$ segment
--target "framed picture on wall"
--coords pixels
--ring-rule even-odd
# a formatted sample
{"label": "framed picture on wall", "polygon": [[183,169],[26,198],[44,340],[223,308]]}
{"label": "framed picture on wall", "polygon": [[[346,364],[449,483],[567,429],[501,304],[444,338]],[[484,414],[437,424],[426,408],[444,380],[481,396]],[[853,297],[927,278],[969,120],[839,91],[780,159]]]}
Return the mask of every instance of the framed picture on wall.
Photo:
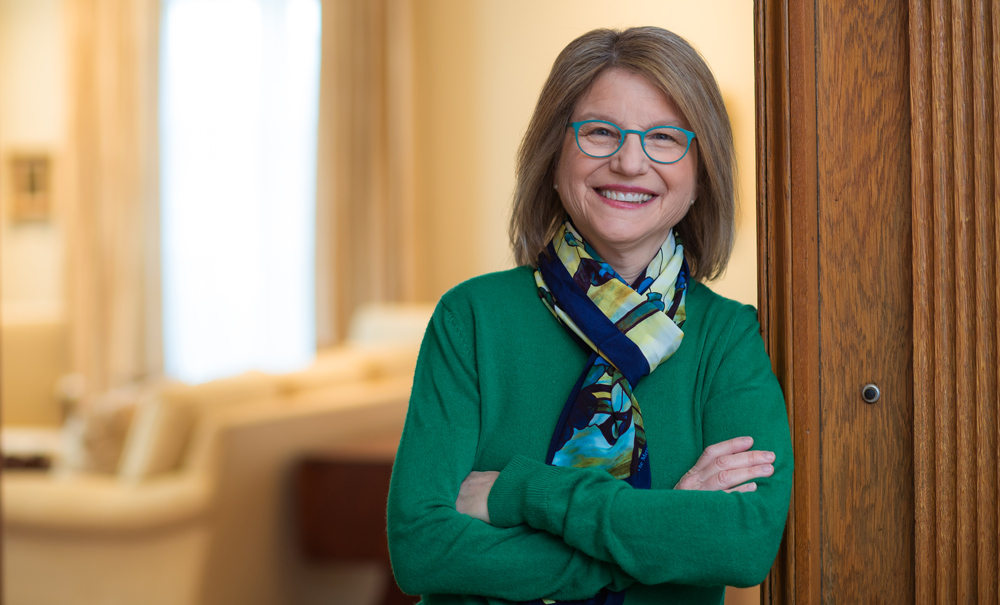
{"label": "framed picture on wall", "polygon": [[19,152],[8,155],[9,174],[11,178],[11,222],[45,222],[51,220],[52,204],[52,163],[50,154],[42,152]]}

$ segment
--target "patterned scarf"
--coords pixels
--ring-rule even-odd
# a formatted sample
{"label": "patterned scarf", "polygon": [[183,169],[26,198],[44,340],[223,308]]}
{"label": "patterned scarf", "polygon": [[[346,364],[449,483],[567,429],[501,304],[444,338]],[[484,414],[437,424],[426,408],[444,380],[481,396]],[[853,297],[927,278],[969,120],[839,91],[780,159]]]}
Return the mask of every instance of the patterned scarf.
{"label": "patterned scarf", "polygon": [[[648,454],[640,407],[632,393],[641,378],[651,372],[679,348],[683,335],[681,328],[685,319],[685,298],[689,273],[682,246],[672,231],[636,283],[630,286],[590,247],[567,220],[558,231],[544,254],[540,255],[535,275],[539,296],[556,318],[592,353],[561,414],[550,445],[547,462],[555,466],[600,467],[635,487],[648,489],[651,484]],[[612,605],[624,602],[624,594],[605,589],[593,598],[572,603],[591,605]]]}

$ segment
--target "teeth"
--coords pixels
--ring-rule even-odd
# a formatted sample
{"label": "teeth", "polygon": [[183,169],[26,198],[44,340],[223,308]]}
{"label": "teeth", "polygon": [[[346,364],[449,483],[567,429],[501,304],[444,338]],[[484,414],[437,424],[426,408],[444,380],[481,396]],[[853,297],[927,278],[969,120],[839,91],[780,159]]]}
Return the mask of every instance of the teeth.
{"label": "teeth", "polygon": [[649,201],[653,196],[649,194],[633,193],[625,193],[608,190],[599,190],[599,192],[602,196],[615,201],[635,203],[643,203]]}

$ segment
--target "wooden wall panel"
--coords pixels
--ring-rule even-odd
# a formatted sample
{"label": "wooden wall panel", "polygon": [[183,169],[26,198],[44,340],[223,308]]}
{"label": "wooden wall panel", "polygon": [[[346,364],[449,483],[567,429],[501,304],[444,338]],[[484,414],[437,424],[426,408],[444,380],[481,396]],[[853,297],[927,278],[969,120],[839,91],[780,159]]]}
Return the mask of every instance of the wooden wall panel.
{"label": "wooden wall panel", "polygon": [[[786,397],[795,451],[796,476],[785,541],[761,595],[765,603],[868,602],[999,603],[1000,394],[998,390],[1000,325],[1000,206],[1000,0],[863,0],[859,2],[756,0],[758,151],[759,308],[764,338]],[[854,397],[869,378],[883,387],[883,400],[865,409]]]}
{"label": "wooden wall panel", "polygon": [[813,2],[756,1],[755,28],[757,63],[756,89],[758,109],[758,305],[764,339],[785,396],[793,442],[795,462],[795,479],[785,538],[772,571],[762,588],[762,602],[787,603],[791,602],[816,603],[820,598],[820,419],[817,202],[816,137],[815,41],[815,19]]}
{"label": "wooden wall panel", "polygon": [[[913,551],[912,424],[910,358],[911,334],[910,140],[907,9],[904,3],[879,0],[857,0],[850,3],[822,0],[817,2],[816,49],[819,276],[821,443],[821,547],[822,599],[823,603],[906,602],[913,601]],[[861,392],[867,383],[878,385],[882,397],[874,404],[865,403]]]}
{"label": "wooden wall panel", "polygon": [[914,374],[914,442],[916,518],[915,557],[917,603],[998,602],[998,450],[998,383],[997,328],[1000,225],[997,212],[998,136],[1000,75],[995,58],[1000,49],[1000,7],[995,0],[910,0],[911,95],[913,176]]}

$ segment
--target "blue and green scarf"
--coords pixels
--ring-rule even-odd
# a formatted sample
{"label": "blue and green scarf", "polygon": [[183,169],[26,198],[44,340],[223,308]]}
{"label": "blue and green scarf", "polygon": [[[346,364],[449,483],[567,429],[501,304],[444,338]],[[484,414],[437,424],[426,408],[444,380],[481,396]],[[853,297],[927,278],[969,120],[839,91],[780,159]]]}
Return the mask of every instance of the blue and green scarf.
{"label": "blue and green scarf", "polygon": [[[590,247],[567,220],[560,228],[546,250],[539,257],[535,277],[540,298],[558,320],[591,354],[562,411],[549,448],[547,463],[557,466],[599,467],[636,488],[648,489],[651,485],[650,464],[641,411],[633,391],[639,380],[669,358],[681,345],[689,270],[679,241],[672,230],[658,252],[634,284],[628,284]],[[590,605],[612,605],[624,602],[624,593],[604,589],[592,599],[571,602]]]}

